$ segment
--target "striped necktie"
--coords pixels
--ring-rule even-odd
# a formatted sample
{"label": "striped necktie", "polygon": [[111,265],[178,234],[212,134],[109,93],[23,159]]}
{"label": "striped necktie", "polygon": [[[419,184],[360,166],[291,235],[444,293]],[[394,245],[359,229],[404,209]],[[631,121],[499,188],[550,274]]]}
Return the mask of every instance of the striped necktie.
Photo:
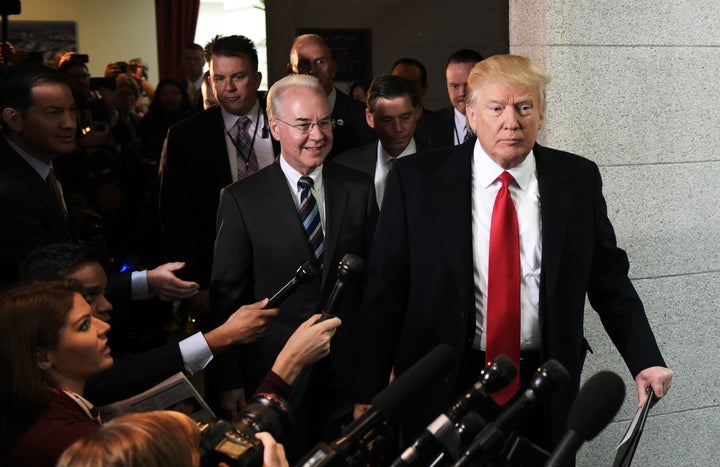
{"label": "striped necktie", "polygon": [[324,237],[317,204],[315,199],[311,192],[313,184],[313,179],[307,176],[302,176],[298,182],[298,188],[300,191],[300,205],[299,214],[310,246],[315,258],[322,265],[324,249]]}
{"label": "striped necktie", "polygon": [[258,161],[254,149],[254,137],[252,141],[247,131],[251,121],[249,117],[245,116],[237,118],[236,125],[237,129],[236,138],[234,141],[237,153],[237,168],[238,180],[242,179],[258,171]]}

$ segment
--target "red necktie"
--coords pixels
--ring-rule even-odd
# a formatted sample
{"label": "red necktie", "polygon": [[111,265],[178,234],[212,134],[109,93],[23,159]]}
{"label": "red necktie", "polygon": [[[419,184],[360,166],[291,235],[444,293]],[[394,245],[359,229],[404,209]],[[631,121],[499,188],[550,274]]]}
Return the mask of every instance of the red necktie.
{"label": "red necktie", "polygon": [[[520,251],[518,222],[514,204],[511,197],[509,186],[514,180],[511,174],[504,172],[498,177],[502,185],[496,197],[492,214],[489,247],[489,255],[487,311],[486,358],[489,362],[501,354],[506,354],[520,369]],[[502,406],[519,390],[519,375],[505,389],[491,395],[494,401]]]}

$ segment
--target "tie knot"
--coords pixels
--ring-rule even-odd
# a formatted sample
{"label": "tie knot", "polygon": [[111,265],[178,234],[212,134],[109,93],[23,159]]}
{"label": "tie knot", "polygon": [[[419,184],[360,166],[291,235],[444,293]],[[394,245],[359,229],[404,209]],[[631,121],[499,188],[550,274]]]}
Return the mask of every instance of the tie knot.
{"label": "tie knot", "polygon": [[512,182],[516,180],[514,178],[509,172],[505,171],[497,178],[502,182],[504,188],[505,187],[509,187]]}
{"label": "tie knot", "polygon": [[249,125],[251,121],[249,117],[245,116],[237,118],[235,125],[241,130],[245,131]]}
{"label": "tie knot", "polygon": [[313,187],[314,183],[312,178],[308,176],[302,176],[298,181],[298,188],[302,190],[308,190]]}

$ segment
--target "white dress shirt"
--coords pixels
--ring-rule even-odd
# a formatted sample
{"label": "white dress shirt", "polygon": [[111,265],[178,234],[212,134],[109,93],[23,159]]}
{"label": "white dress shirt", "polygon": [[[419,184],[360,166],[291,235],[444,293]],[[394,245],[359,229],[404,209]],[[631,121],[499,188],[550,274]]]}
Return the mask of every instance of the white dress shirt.
{"label": "white dress shirt", "polygon": [[[522,164],[507,171],[515,178],[515,182],[509,188],[517,214],[520,240],[521,292],[521,350],[539,350],[541,346],[541,337],[539,323],[539,295],[541,260],[542,255],[541,238],[540,200],[534,155],[531,151]],[[493,161],[484,151],[478,141],[475,145],[472,163],[472,231],[476,320],[476,330],[473,348],[485,351],[486,309],[490,226],[494,202],[501,185],[497,179],[504,170]]]}
{"label": "white dress shirt", "polygon": [[468,129],[467,121],[467,117],[456,109],[454,107],[453,111],[454,115],[454,133],[453,137],[454,141],[454,145],[458,145],[464,142],[465,135]]}
{"label": "white dress shirt", "polygon": [[[313,180],[313,185],[311,189],[311,193],[315,199],[318,207],[323,232],[325,232],[325,209],[323,183],[322,170],[322,164],[313,170],[308,176]],[[299,210],[300,204],[300,197],[301,191],[298,187],[298,182],[302,175],[288,164],[281,153],[280,160],[280,166],[285,176],[297,209]]]}
{"label": "white dress shirt", "polygon": [[[246,130],[252,142],[254,134],[253,149],[256,155],[258,163],[258,170],[270,165],[274,162],[275,158],[272,145],[272,138],[265,122],[264,113],[261,111],[259,99],[255,104],[247,115],[251,122]],[[231,172],[233,181],[237,181],[238,177],[237,168],[237,149],[235,143],[237,132],[236,126],[237,120],[244,116],[238,116],[227,112],[221,108],[221,112],[223,117],[225,128],[225,137]]]}
{"label": "white dress shirt", "polygon": [[[384,195],[384,191],[387,177],[392,166],[391,156],[384,149],[380,141],[378,141],[377,148],[377,158],[374,182],[375,182],[375,193],[378,206],[381,206]],[[395,159],[398,159],[417,152],[416,145],[414,138],[411,139],[408,145]]]}

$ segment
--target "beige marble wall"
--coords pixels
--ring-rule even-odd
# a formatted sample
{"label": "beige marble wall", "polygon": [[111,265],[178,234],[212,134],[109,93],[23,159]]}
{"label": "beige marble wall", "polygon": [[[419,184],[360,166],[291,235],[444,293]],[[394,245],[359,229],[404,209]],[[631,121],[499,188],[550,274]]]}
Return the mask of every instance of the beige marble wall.
{"label": "beige marble wall", "polygon": [[[718,38],[720,6],[717,2],[661,1],[591,1],[513,0],[509,1],[510,53],[526,54],[544,66],[553,79],[548,90],[548,112],[542,141],[549,146],[574,152],[594,160],[601,168],[609,214],[616,230],[619,245],[628,251],[632,275],[668,365],[676,372],[673,390],[652,411],[633,466],[720,465],[720,450],[716,446],[720,433],[720,376],[717,370],[720,350],[716,335],[720,325],[719,306],[720,249],[720,213],[715,202],[720,186],[720,113],[717,108],[720,94]],[[587,334],[595,353],[588,358],[584,378],[602,369],[613,369],[627,381],[628,399],[613,423],[593,441],[585,445],[578,456],[578,466],[611,466],[615,449],[636,410],[634,383],[592,309],[587,309]]]}

